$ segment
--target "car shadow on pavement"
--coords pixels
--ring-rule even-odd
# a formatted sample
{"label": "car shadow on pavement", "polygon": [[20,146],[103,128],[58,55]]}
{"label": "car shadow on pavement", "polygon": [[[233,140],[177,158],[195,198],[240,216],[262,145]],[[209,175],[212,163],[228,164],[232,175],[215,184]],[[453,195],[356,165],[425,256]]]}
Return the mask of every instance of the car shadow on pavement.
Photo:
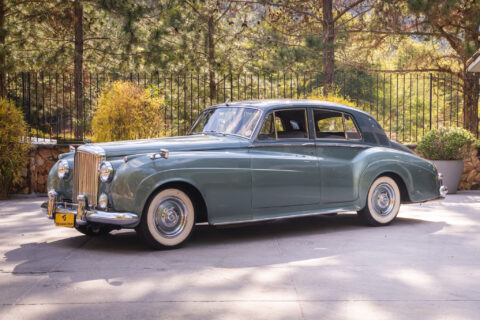
{"label": "car shadow on pavement", "polygon": [[[220,255],[219,250],[232,250],[227,248],[234,248],[240,252],[248,252],[250,247],[269,247],[274,242],[297,242],[301,245],[310,244],[320,244],[324,246],[333,246],[347,238],[351,239],[368,237],[370,233],[374,232],[385,236],[394,233],[399,234],[413,226],[417,227],[421,226],[421,234],[432,234],[442,229],[447,223],[408,218],[397,218],[392,225],[379,228],[367,227],[360,222],[355,214],[342,214],[335,216],[316,216],[288,219],[218,228],[204,224],[198,225],[191,239],[181,249],[152,251],[139,239],[134,231],[125,230],[115,231],[110,235],[94,237],[80,235],[50,242],[38,242],[23,244],[19,247],[5,253],[5,262],[10,263],[18,263],[13,270],[12,274],[31,274],[55,272],[61,272],[63,261],[70,259],[74,255],[80,256],[84,255],[101,257],[105,255],[113,259],[131,256],[136,258],[144,256],[167,256],[171,259],[183,256],[187,251],[189,255],[199,255],[207,253]],[[270,263],[280,263],[298,259],[309,259],[318,257],[315,252],[306,250],[302,257],[295,256],[285,257],[282,261],[277,258],[273,259]],[[263,262],[269,264],[268,259]],[[254,265],[259,265],[257,260]]]}

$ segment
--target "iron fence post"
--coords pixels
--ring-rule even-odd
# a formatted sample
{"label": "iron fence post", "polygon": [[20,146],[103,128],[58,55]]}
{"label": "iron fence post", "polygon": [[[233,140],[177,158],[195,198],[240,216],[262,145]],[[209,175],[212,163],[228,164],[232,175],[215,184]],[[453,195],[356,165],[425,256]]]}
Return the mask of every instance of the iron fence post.
{"label": "iron fence post", "polygon": [[432,130],[432,99],[433,83],[433,76],[430,72],[430,117],[429,130]]}

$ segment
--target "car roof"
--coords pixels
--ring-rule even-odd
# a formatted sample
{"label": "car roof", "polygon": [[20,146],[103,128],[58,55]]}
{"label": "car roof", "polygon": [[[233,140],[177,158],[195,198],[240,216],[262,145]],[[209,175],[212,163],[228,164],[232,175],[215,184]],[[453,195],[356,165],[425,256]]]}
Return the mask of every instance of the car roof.
{"label": "car roof", "polygon": [[264,110],[266,111],[283,107],[295,108],[297,107],[299,108],[307,106],[316,107],[324,107],[330,109],[339,111],[364,113],[362,114],[368,115],[368,113],[356,108],[349,106],[341,104],[328,101],[315,100],[301,99],[266,99],[264,100],[250,100],[230,102],[219,104],[211,107],[252,107]]}

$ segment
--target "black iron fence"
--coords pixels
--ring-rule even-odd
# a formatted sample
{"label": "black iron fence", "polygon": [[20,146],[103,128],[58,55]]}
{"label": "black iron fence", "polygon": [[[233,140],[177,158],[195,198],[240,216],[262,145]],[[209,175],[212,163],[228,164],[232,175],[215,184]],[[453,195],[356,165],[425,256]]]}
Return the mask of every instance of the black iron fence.
{"label": "black iron fence", "polygon": [[[323,85],[323,74],[314,72],[300,73],[265,74],[232,74],[216,75],[216,79],[209,79],[207,74],[184,73],[178,74],[161,72],[128,74],[84,73],[83,86],[84,94],[82,98],[83,108],[76,108],[72,74],[57,74],[30,72],[20,72],[6,75],[8,98],[14,101],[23,111],[31,129],[31,136],[37,139],[64,141],[81,140],[91,135],[90,124],[97,107],[101,92],[116,80],[130,81],[140,86],[151,87],[164,98],[165,103],[163,124],[171,135],[180,135],[185,133],[200,112],[208,106],[226,101],[280,98],[313,98],[321,96]],[[335,96],[348,99],[357,107],[373,115],[380,123],[391,138],[406,143],[418,141],[429,129],[441,126],[463,126],[463,97],[462,86],[451,75],[436,73],[368,73],[359,71],[337,73],[335,83]]]}

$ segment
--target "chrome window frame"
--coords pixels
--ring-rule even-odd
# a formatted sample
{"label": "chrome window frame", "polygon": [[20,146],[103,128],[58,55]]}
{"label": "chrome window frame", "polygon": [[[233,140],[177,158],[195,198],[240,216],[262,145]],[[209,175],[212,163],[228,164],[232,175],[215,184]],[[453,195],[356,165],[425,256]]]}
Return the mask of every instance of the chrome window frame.
{"label": "chrome window frame", "polygon": [[[324,111],[334,112],[338,113],[342,115],[342,120],[344,132],[344,141],[362,141],[363,139],[363,135],[361,130],[360,130],[356,120],[354,116],[350,113],[342,111],[334,110],[323,108],[314,107],[313,109],[312,107],[312,116],[314,133],[314,139],[317,140],[339,140],[341,139],[323,138],[318,138],[317,135],[317,126],[315,123],[315,111],[318,110]],[[360,136],[360,138],[356,139],[352,139],[347,137],[347,134],[345,118],[345,114],[349,115],[356,129]]]}
{"label": "chrome window frame", "polygon": [[[191,131],[195,126],[199,120],[202,114],[212,110],[215,109],[229,108],[234,109],[241,109],[239,108],[247,109],[251,109],[256,110],[260,112],[259,118],[258,118],[256,123],[253,126],[252,132],[250,136],[238,135],[240,134],[227,133],[217,132],[220,134],[231,135],[236,136],[250,140],[253,136],[255,133],[262,118],[262,110],[263,109],[250,106],[217,106],[213,107],[210,107],[202,111],[197,117],[195,121],[190,127],[186,134],[187,135],[193,135]],[[194,133],[197,134],[207,134],[205,133]]]}
{"label": "chrome window frame", "polygon": [[[287,141],[298,140],[296,141],[310,140],[310,136],[308,118],[307,107],[297,107],[293,108],[281,108],[268,111],[263,118],[254,141],[282,141],[289,140]],[[277,125],[276,127],[275,120],[275,113],[277,112],[284,111],[288,111],[290,110],[303,110],[304,112],[305,119],[306,137],[302,138],[278,138]],[[268,139],[262,140],[258,139],[259,134],[260,135],[264,122],[268,117],[271,114],[273,114],[273,120],[275,132],[275,138],[273,139]]]}

